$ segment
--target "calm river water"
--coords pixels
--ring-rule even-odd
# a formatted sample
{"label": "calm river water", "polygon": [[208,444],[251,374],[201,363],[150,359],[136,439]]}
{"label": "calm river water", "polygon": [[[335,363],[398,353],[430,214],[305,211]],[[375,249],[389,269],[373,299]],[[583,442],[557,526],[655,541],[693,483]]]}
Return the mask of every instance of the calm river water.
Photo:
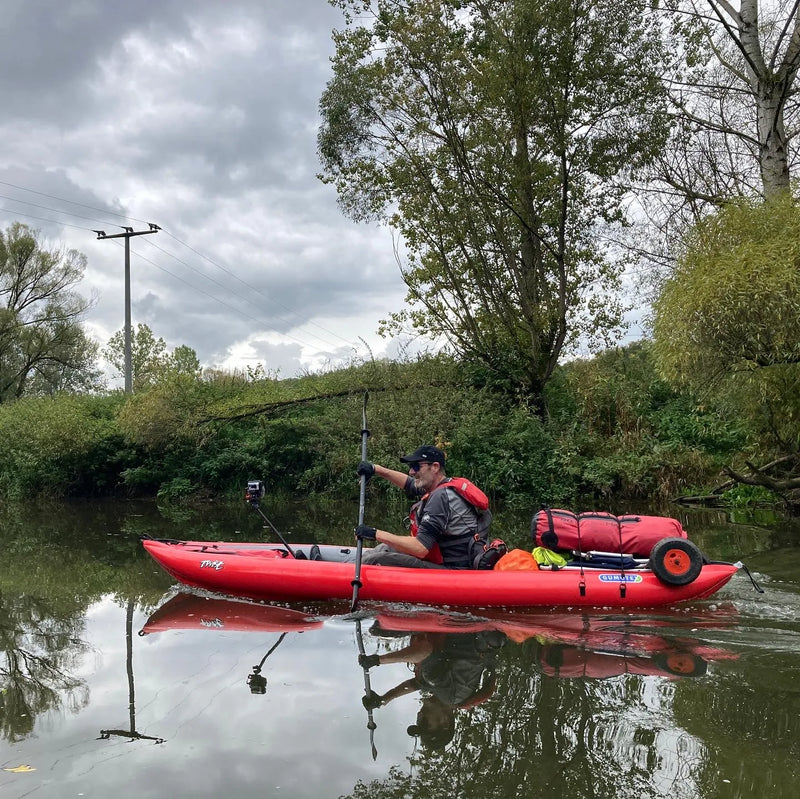
{"label": "calm river water", "polygon": [[[9,506],[0,509],[0,732],[0,794],[4,797],[293,797],[474,797],[731,799],[735,797],[797,797],[800,784],[800,524],[772,518],[731,518],[723,512],[659,509],[677,517],[711,559],[743,560],[765,591],[758,594],[742,571],[712,600],[651,613],[557,611],[472,614],[363,605],[355,618],[346,607],[257,605],[180,591],[140,548],[139,534],[185,538],[258,540],[268,536],[248,506],[217,506],[161,511],[148,502]],[[272,522],[292,539],[349,543],[357,501],[334,505],[262,506]],[[495,531],[512,544],[527,545],[528,514],[497,513]],[[368,521],[399,531],[398,514],[368,508]],[[358,663],[359,651],[382,654],[382,663],[365,671]]]}

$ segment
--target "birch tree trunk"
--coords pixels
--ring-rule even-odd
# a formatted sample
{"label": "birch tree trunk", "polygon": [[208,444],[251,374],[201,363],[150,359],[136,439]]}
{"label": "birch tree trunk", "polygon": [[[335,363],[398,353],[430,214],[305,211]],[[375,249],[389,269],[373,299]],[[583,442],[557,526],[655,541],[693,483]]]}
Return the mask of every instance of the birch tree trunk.
{"label": "birch tree trunk", "polygon": [[759,23],[759,0],[741,0],[738,12],[727,0],[708,0],[709,5],[742,56],[744,63],[744,76],[755,103],[759,164],[764,196],[768,198],[789,187],[790,179],[788,143],[784,117],[785,106],[791,94],[800,61],[800,18],[797,0],[793,3],[778,35],[772,43],[772,52],[765,54]]}

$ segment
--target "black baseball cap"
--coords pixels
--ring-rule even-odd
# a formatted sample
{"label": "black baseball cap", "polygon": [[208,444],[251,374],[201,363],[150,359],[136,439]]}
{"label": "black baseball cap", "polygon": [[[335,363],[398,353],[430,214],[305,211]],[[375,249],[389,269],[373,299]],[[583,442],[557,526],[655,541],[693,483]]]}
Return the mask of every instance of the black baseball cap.
{"label": "black baseball cap", "polygon": [[445,453],[440,449],[430,445],[422,445],[413,452],[407,455],[400,457],[400,461],[404,463],[438,463],[445,466]]}

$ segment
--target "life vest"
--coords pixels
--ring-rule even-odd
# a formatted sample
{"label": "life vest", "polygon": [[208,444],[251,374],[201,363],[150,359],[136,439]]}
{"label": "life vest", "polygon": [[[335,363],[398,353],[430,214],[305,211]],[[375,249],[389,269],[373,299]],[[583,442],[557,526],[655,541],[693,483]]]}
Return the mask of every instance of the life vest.
{"label": "life vest", "polygon": [[[422,517],[425,505],[433,492],[443,488],[448,488],[454,490],[467,502],[474,507],[478,515],[478,533],[484,538],[491,515],[486,513],[489,507],[489,500],[485,493],[467,478],[457,477],[449,477],[440,483],[420,498],[412,507],[409,513],[411,535],[417,537],[419,529],[418,519]],[[443,557],[439,545],[435,543],[424,559],[437,564],[443,564]],[[482,527],[481,523],[482,519],[486,519],[486,524]]]}

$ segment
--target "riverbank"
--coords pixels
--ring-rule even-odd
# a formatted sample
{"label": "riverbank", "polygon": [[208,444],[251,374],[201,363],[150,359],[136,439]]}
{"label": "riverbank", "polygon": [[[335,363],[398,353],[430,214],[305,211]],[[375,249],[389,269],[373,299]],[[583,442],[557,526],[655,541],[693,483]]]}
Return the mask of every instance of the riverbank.
{"label": "riverbank", "polygon": [[[399,465],[398,456],[424,442],[436,443],[448,453],[448,472],[471,478],[495,500],[511,507],[599,505],[615,499],[665,501],[681,495],[698,495],[720,483],[723,469],[759,459],[752,432],[740,421],[699,406],[691,397],[675,392],[657,377],[646,346],[638,343],[588,361],[565,364],[548,384],[545,412],[481,382],[466,366],[444,356],[422,358],[412,363],[371,362],[325,374],[290,380],[219,377],[209,380],[177,375],[140,394],[76,395],[24,399],[0,406],[0,495],[9,498],[39,497],[156,496],[167,503],[186,497],[234,497],[250,479],[265,479],[269,491],[340,496],[352,491],[354,468],[358,461],[364,396],[368,394],[369,459],[389,465]],[[763,487],[734,484],[719,496],[728,506],[778,501]],[[374,492],[387,489],[377,480]]]}

